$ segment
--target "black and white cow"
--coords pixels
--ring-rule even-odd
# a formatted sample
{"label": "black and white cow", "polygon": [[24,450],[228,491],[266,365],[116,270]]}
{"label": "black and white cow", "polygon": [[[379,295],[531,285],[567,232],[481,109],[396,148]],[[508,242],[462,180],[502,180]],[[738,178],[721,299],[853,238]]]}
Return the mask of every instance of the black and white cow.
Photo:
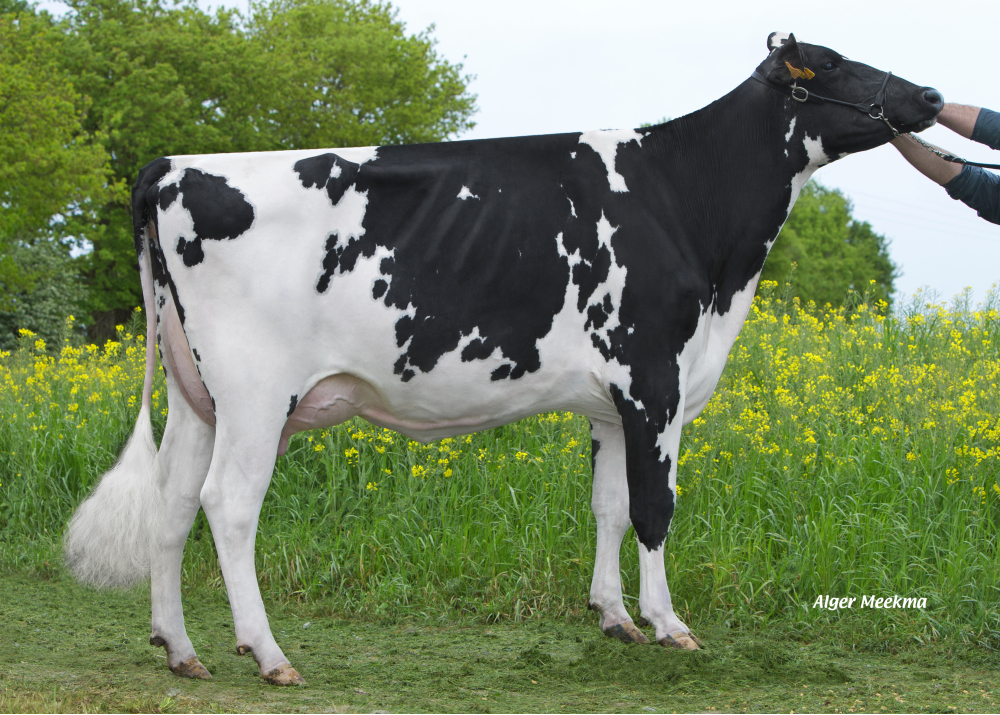
{"label": "black and white cow", "polygon": [[[180,592],[181,549],[200,506],[209,518],[232,607],[239,653],[253,652],[264,678],[277,685],[302,682],[272,637],[256,580],[253,549],[258,516],[275,461],[294,432],[338,424],[356,415],[422,442],[484,429],[545,411],[569,410],[592,419],[597,554],[590,598],[604,632],[627,641],[648,642],[624,608],[619,571],[619,547],[630,522],[638,536],[641,574],[640,609],[661,644],[697,650],[697,642],[673,611],[664,568],[663,545],[675,506],[676,466],[681,429],[707,405],[747,314],[765,258],[803,185],[816,169],[840,157],[882,145],[898,133],[930,127],[943,104],[939,94],[787,35],[771,35],[768,58],[735,90],[697,113],[651,128],[401,146],[159,158],[142,170],[133,191],[134,228],[149,322],[146,384],[136,429],[120,460],[73,517],[67,537],[67,561],[82,580],[112,587],[152,577],[152,644],[166,646],[170,668],[181,675],[208,678],[184,629]],[[167,374],[169,417],[158,452],[149,425],[154,336]]]}

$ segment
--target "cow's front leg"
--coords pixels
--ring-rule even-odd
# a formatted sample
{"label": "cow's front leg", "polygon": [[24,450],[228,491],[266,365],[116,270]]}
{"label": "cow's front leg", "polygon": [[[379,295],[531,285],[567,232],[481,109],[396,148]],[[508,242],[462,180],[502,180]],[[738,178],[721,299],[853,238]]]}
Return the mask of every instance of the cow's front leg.
{"label": "cow's front leg", "polygon": [[201,493],[201,502],[210,523],[232,610],[239,654],[252,654],[265,681],[277,685],[296,685],[305,682],[285,657],[272,635],[260,593],[255,571],[254,545],[260,509],[272,475],[283,420],[268,420],[265,415],[258,422],[252,418],[260,415],[259,409],[248,409],[218,414],[215,448],[210,469]]}
{"label": "cow's front leg", "polygon": [[595,564],[589,602],[590,608],[601,613],[600,626],[604,633],[625,642],[649,643],[648,639],[634,624],[623,603],[619,557],[622,540],[629,526],[629,499],[626,475],[624,435],[621,426],[593,419],[591,423],[592,443],[592,458],[594,475],[592,505],[597,525],[597,543]]}
{"label": "cow's front leg", "polygon": [[642,401],[642,408],[619,392],[616,402],[623,419],[630,519],[637,535],[640,566],[640,611],[643,618],[655,627],[657,643],[686,650],[698,650],[698,642],[674,612],[666,577],[664,559],[664,544],[675,508],[677,463],[683,414],[683,399],[668,410],[657,411],[657,399],[651,398]]}

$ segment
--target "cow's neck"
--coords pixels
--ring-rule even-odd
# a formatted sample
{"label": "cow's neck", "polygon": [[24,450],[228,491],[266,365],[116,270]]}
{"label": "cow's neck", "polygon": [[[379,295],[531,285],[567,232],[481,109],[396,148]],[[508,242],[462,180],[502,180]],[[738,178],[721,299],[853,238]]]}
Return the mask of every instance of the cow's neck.
{"label": "cow's neck", "polygon": [[726,312],[733,293],[741,290],[761,272],[766,256],[800,191],[813,172],[827,161],[818,136],[810,136],[780,94],[762,91],[750,80],[705,108],[654,129],[644,146],[653,147],[657,166],[676,199],[668,208],[670,225],[677,227],[679,238],[689,246],[713,287],[716,311]]}

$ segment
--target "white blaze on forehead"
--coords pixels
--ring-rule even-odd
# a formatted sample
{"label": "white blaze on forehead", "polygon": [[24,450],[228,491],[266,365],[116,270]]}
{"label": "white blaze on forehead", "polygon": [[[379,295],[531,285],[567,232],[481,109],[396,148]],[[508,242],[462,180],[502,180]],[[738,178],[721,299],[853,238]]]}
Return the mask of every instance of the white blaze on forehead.
{"label": "white blaze on forehead", "polygon": [[458,199],[465,200],[469,198],[479,199],[479,197],[471,193],[470,189],[463,185],[460,191],[457,196]]}
{"label": "white blaze on forehead", "polygon": [[617,173],[615,166],[616,154],[619,144],[626,143],[634,140],[641,145],[642,135],[635,131],[631,130],[603,130],[584,132],[580,137],[579,142],[590,145],[599,155],[607,168],[610,187],[614,192],[628,192],[624,177]]}

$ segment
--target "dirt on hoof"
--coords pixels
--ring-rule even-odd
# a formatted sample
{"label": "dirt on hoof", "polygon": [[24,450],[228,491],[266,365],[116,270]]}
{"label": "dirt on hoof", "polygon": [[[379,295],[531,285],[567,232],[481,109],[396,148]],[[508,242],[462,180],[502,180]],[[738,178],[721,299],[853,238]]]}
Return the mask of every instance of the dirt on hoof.
{"label": "dirt on hoof", "polygon": [[626,643],[631,643],[648,644],[650,640],[631,622],[626,622],[607,628],[603,632],[608,636]]}
{"label": "dirt on hoof", "polygon": [[270,684],[283,686],[294,685],[304,685],[305,681],[291,665],[285,664],[262,674],[262,678]]}
{"label": "dirt on hoof", "polygon": [[200,662],[196,656],[192,656],[175,666],[171,666],[172,672],[179,676],[197,679],[209,680],[213,678],[210,673]]}
{"label": "dirt on hoof", "polygon": [[664,647],[673,648],[690,651],[700,650],[701,642],[692,634],[682,632],[678,631],[658,640],[659,644]]}

